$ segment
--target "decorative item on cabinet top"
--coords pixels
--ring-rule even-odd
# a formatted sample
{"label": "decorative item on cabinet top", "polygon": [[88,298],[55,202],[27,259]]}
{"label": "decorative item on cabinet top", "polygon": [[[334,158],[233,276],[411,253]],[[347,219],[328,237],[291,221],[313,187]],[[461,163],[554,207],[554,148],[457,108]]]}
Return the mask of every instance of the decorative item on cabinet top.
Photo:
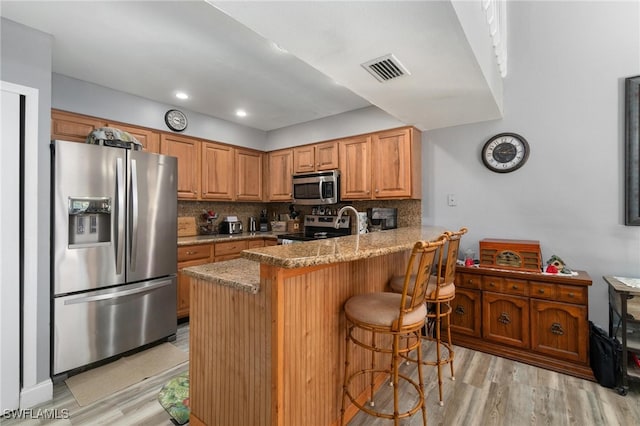
{"label": "decorative item on cabinet top", "polygon": [[539,241],[533,240],[493,239],[484,239],[479,242],[480,254],[480,266],[524,271],[541,272],[542,268],[541,259],[541,253]]}

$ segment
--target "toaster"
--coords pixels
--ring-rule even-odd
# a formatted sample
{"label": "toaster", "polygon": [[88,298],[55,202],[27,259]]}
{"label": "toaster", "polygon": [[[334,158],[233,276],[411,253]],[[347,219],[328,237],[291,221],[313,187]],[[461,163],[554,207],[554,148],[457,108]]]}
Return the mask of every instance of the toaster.
{"label": "toaster", "polygon": [[238,234],[243,232],[242,222],[238,221],[222,221],[219,226],[219,234]]}

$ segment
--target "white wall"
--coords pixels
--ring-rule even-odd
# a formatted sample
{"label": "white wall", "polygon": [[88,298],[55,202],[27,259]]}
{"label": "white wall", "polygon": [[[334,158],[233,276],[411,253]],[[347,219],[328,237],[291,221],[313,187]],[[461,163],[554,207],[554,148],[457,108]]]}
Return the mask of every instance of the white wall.
{"label": "white wall", "polygon": [[182,134],[261,150],[265,150],[266,132],[187,110],[177,105],[169,105],[160,103],[141,97],[54,73],[52,77],[52,107],[63,110],[161,130],[169,131],[164,122],[164,114],[168,109],[177,108],[185,112],[188,118],[188,127]]}
{"label": "white wall", "polygon": [[[590,294],[590,319],[605,328],[608,324],[606,283],[601,279],[604,274],[640,276],[640,227],[624,227],[624,78],[640,74],[640,2],[508,2],[509,52],[509,73],[504,83],[504,119],[423,133],[423,165],[425,174],[422,221],[451,227],[466,226],[471,230],[463,240],[463,248],[471,247],[477,252],[479,240],[486,237],[540,239],[544,261],[556,253],[573,268],[588,271],[594,281]],[[506,130],[525,136],[531,147],[531,155],[526,165],[514,173],[498,174],[488,171],[481,162],[480,153],[483,144],[492,135]],[[457,195],[458,207],[448,207],[446,202],[448,193]]]}

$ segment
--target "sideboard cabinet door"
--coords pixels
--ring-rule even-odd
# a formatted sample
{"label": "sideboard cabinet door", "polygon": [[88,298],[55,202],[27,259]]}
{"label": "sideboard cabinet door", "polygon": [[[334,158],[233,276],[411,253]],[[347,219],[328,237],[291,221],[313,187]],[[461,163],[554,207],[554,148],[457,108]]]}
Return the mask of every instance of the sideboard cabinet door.
{"label": "sideboard cabinet door", "polygon": [[582,306],[532,299],[531,304],[531,322],[532,326],[531,343],[534,351],[573,361],[582,362],[587,362],[587,343],[588,331],[587,308]]}
{"label": "sideboard cabinet door", "polygon": [[485,339],[496,342],[521,348],[529,348],[529,302],[528,298],[513,296],[490,292],[484,292],[483,297],[482,309],[483,313],[483,335]]}
{"label": "sideboard cabinet door", "polygon": [[456,295],[451,304],[452,311],[450,319],[451,321],[451,332],[458,333],[479,337],[481,334],[481,294],[479,290],[475,290],[457,287],[456,290]]}

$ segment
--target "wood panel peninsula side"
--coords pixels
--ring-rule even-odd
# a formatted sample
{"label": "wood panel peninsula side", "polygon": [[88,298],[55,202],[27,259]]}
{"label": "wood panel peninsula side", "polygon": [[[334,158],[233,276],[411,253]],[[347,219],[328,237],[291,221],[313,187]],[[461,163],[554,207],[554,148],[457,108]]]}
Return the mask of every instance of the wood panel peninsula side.
{"label": "wood panel peninsula side", "polygon": [[[411,227],[295,244],[244,250],[242,259],[185,268],[183,272],[191,277],[190,358],[190,425],[337,425],[340,421],[345,342],[345,321],[342,309],[347,299],[358,294],[385,290],[391,276],[404,273],[411,249],[417,240],[435,240],[445,229],[438,227]],[[370,356],[355,350],[350,369],[370,365]],[[365,401],[367,384],[362,381],[357,384]],[[357,411],[353,405],[347,409],[347,418],[353,417]],[[387,358],[378,356],[379,361],[389,363]],[[382,376],[376,384],[382,385]]]}

